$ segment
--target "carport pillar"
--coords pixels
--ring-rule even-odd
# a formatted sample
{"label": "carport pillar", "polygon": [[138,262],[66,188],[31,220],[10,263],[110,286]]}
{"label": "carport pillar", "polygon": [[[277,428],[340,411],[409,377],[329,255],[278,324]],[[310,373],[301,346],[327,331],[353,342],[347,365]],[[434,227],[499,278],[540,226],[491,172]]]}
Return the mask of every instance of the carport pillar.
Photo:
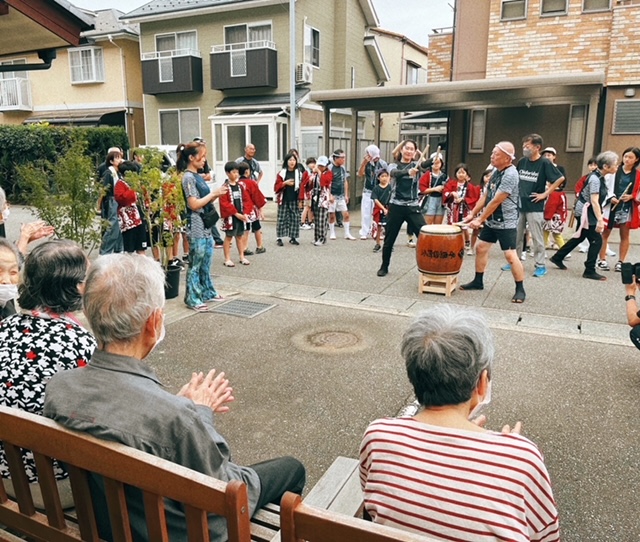
{"label": "carport pillar", "polygon": [[350,202],[349,207],[352,211],[356,207],[357,201],[357,172],[359,164],[358,161],[359,157],[358,148],[358,121],[359,111],[352,109],[352,118],[351,141],[350,145],[351,149],[349,160],[350,171],[351,173],[349,185],[349,200]]}
{"label": "carport pillar", "polygon": [[323,139],[324,155],[329,156],[330,154],[330,143],[331,121],[331,115],[330,108],[324,104],[323,109]]}
{"label": "carport pillar", "polygon": [[583,158],[583,165],[582,172],[587,171],[589,158],[595,154],[595,147],[598,107],[600,93],[598,92],[591,95],[587,116],[587,123],[585,135],[585,143],[584,148],[585,150]]}
{"label": "carport pillar", "polygon": [[381,116],[380,111],[374,111],[374,144],[380,148],[381,128]]}

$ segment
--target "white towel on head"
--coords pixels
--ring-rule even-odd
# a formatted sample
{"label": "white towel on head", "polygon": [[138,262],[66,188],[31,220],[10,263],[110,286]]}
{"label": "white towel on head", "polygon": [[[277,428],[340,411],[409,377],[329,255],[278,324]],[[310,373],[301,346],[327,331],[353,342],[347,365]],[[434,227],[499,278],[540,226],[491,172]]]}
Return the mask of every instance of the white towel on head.
{"label": "white towel on head", "polygon": [[379,158],[380,156],[380,150],[377,146],[372,144],[366,147],[365,152],[373,159]]}

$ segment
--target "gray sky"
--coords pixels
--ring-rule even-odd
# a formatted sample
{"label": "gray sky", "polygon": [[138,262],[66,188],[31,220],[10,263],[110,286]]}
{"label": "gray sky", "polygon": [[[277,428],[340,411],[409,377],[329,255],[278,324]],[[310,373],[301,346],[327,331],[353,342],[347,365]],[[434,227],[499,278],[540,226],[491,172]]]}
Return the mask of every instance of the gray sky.
{"label": "gray sky", "polygon": [[[449,4],[453,5],[455,0],[372,0],[380,21],[381,27],[388,30],[403,34],[419,44],[428,45],[428,36],[432,28],[450,27],[453,23],[453,12]],[[148,0],[69,0],[76,6],[94,10],[110,8],[115,8],[126,13],[131,11],[148,2]]]}

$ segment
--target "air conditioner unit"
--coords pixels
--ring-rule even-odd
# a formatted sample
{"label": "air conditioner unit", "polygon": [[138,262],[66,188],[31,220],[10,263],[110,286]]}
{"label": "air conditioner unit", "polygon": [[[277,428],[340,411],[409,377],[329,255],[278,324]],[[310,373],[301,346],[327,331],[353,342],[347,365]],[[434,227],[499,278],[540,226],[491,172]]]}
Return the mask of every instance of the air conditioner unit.
{"label": "air conditioner unit", "polygon": [[309,83],[313,83],[313,66],[308,63],[299,63],[296,68],[296,83],[300,84]]}

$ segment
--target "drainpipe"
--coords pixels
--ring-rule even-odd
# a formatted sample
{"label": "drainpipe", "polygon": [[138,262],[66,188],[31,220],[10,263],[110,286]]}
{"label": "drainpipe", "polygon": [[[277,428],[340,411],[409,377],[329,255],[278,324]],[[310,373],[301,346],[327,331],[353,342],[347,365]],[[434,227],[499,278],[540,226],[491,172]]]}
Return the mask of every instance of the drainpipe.
{"label": "drainpipe", "polygon": [[[129,123],[129,108],[126,71],[126,62],[125,55],[123,49],[119,45],[115,43],[111,34],[108,34],[108,39],[111,44],[119,49],[120,55],[121,66],[121,70],[123,85],[123,101],[125,109],[125,130],[128,136],[130,136]],[[131,140],[129,137],[131,143],[135,147],[136,142]]]}

